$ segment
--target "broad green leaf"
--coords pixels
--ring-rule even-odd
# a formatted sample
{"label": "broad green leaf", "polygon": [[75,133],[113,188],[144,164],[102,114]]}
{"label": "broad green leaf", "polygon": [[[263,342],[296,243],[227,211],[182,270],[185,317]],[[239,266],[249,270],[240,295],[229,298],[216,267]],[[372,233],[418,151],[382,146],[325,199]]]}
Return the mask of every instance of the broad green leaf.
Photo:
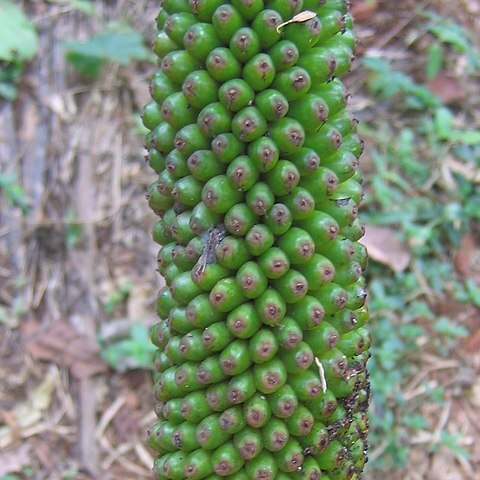
{"label": "broad green leaf", "polygon": [[439,72],[442,67],[443,63],[443,50],[441,45],[439,42],[435,42],[430,45],[428,49],[427,54],[426,74],[428,80],[432,80]]}
{"label": "broad green leaf", "polygon": [[437,135],[440,140],[448,140],[451,138],[453,123],[453,118],[452,114],[448,108],[442,107],[436,110],[434,120],[434,124]]}
{"label": "broad green leaf", "polygon": [[28,60],[34,56],[37,50],[38,44],[38,37],[34,26],[31,21],[27,18],[21,8],[14,4],[8,0],[0,0],[0,25],[3,25],[0,29],[0,60],[4,60],[10,62]]}
{"label": "broad green leaf", "polygon": [[144,46],[142,37],[138,32],[131,31],[129,32],[105,32],[91,37],[87,42],[69,41],[63,45],[67,53],[67,59],[82,73],[93,76],[97,75],[100,71],[102,64],[107,61],[116,62],[125,65],[134,59],[139,60],[148,60],[150,57],[150,51]]}

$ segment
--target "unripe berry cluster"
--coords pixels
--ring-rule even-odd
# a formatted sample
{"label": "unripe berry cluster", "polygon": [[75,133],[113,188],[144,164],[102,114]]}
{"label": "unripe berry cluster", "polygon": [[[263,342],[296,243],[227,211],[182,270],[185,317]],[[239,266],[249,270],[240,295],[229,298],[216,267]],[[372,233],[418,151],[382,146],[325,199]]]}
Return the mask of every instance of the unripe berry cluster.
{"label": "unripe berry cluster", "polygon": [[154,387],[159,421],[150,429],[149,444],[159,453],[154,468],[158,479],[344,480],[359,479],[366,461],[369,387],[366,365],[370,343],[364,276],[367,259],[365,249],[358,241],[365,231],[356,214],[363,195],[357,162],[364,146],[356,133],[356,122],[346,110],[347,94],[338,77],[349,70],[355,44],[346,0],[163,0],[154,47],[160,67],[151,80],[152,101],[145,107],[143,121],[147,129],[148,162],[158,176],[147,194],[149,205],[161,218],[154,227],[154,240],[162,246],[158,256],[158,270],[167,283],[158,296],[157,311],[161,320],[152,330],[152,340],[156,347]]}

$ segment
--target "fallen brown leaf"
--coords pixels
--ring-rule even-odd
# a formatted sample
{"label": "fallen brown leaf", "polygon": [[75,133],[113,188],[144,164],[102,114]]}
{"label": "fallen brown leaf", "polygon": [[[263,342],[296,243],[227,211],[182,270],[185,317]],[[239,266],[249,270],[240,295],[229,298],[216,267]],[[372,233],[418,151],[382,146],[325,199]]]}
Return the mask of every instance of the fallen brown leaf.
{"label": "fallen brown leaf", "polygon": [[63,367],[69,368],[73,376],[79,379],[87,378],[107,371],[108,367],[98,356],[99,346],[91,338],[76,331],[71,325],[66,322],[57,322],[44,329],[37,322],[29,321],[22,325],[23,346],[30,355],[36,359],[54,362]]}
{"label": "fallen brown leaf", "polygon": [[454,265],[457,272],[464,276],[468,276],[471,272],[472,260],[474,256],[476,249],[476,243],[474,237],[469,233],[462,237],[458,250],[454,257]]}
{"label": "fallen brown leaf", "polygon": [[410,254],[405,244],[398,239],[393,229],[387,227],[371,226],[366,226],[366,232],[361,241],[367,249],[370,258],[389,267],[396,272],[400,272],[406,269],[411,259]]}
{"label": "fallen brown leaf", "polygon": [[448,76],[444,71],[440,71],[434,78],[427,83],[427,86],[431,92],[438,96],[445,104],[450,104],[465,99],[465,92],[458,81]]}

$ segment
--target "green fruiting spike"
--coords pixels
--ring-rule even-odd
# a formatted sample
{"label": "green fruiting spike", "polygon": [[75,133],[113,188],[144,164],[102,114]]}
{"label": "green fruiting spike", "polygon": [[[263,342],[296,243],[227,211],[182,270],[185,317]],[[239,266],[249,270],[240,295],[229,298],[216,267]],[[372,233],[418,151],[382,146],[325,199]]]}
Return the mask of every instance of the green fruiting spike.
{"label": "green fruiting spike", "polygon": [[157,311],[163,320],[152,329],[152,341],[160,348],[155,354],[154,391],[160,423],[153,428],[148,440],[160,455],[155,464],[157,479],[182,478],[252,480],[317,480],[321,477],[346,480],[360,477],[365,463],[366,411],[370,394],[366,366],[370,342],[363,273],[367,263],[366,248],[357,242],[365,231],[357,217],[362,191],[358,160],[364,146],[356,132],[356,122],[345,110],[348,96],[342,82],[335,78],[350,69],[355,42],[345,0],[162,0],[164,10],[157,21],[161,31],[154,46],[161,64],[149,87],[154,100],[145,109],[147,161],[159,177],[148,186],[148,204],[161,219],[154,228],[154,241],[166,246],[158,253],[158,270],[167,284],[158,294]]}
{"label": "green fruiting spike", "polygon": [[284,20],[288,20],[296,14],[301,11],[303,4],[303,0],[269,0],[266,2],[266,6],[279,12]]}
{"label": "green fruiting spike", "polygon": [[245,428],[234,436],[233,441],[236,450],[241,457],[247,461],[252,459],[260,453],[263,447],[262,444],[263,440],[261,434],[258,429],[254,428],[247,427]]}
{"label": "green fruiting spike", "polygon": [[191,207],[197,205],[201,199],[201,195],[203,184],[197,180],[192,176],[189,175],[177,180],[172,190],[172,195],[174,200],[186,206],[190,206]]}
{"label": "green fruiting spike", "polygon": [[152,233],[152,237],[155,242],[161,245],[168,243],[171,239],[168,233],[167,233],[162,220],[156,222],[153,229]]}
{"label": "green fruiting spike", "polygon": [[327,10],[319,14],[319,19],[321,23],[321,34],[318,40],[319,43],[325,42],[327,40],[332,38],[332,37],[343,29],[345,25],[344,16],[342,13],[335,9],[331,9],[330,11]]}
{"label": "green fruiting spike", "polygon": [[319,289],[333,280],[336,273],[335,267],[330,260],[323,256],[318,254],[314,254],[308,263],[297,267],[300,272],[304,275],[308,282],[310,291],[314,291]]}
{"label": "green fruiting spike", "polygon": [[202,292],[192,279],[190,272],[183,272],[173,279],[171,286],[172,297],[178,302],[186,305],[187,303]]}
{"label": "green fruiting spike", "polygon": [[212,289],[210,295],[210,301],[216,309],[222,312],[229,312],[246,300],[246,299],[236,281],[232,276],[231,278],[221,279]]}
{"label": "green fruiting spike", "polygon": [[245,26],[245,21],[235,7],[229,4],[223,4],[216,9],[212,17],[212,23],[218,36],[219,36],[224,43],[228,43],[235,32],[239,29]]}
{"label": "green fruiting spike", "polygon": [[169,454],[161,469],[166,476],[166,477],[172,480],[181,480],[183,477],[183,472],[187,457],[187,453],[180,451]]}
{"label": "green fruiting spike", "polygon": [[299,400],[306,401],[315,399],[322,395],[323,390],[322,381],[317,374],[309,370],[306,370],[290,376],[288,380],[290,385],[298,396]]}
{"label": "green fruiting spike", "polygon": [[292,118],[285,117],[275,122],[271,127],[270,132],[272,139],[276,142],[281,153],[288,155],[298,152],[305,142],[305,131],[300,123]]}
{"label": "green fruiting spike", "polygon": [[322,472],[316,461],[310,456],[305,456],[301,469],[297,472],[294,473],[292,478],[296,480],[317,480],[321,478],[323,480],[328,480],[326,476]]}
{"label": "green fruiting spike", "polygon": [[189,0],[189,4],[193,13],[200,21],[205,22],[210,22],[213,14],[218,7],[222,4],[222,0]]}
{"label": "green fruiting spike", "polygon": [[182,86],[182,91],[190,105],[194,108],[201,109],[207,105],[217,100],[217,96],[218,86],[214,79],[204,70],[199,70],[191,73],[184,79]]}
{"label": "green fruiting spike", "polygon": [[164,28],[164,25],[168,17],[169,16],[167,11],[166,10],[162,8],[157,16],[155,20],[156,21],[157,29],[161,30],[162,29]]}
{"label": "green fruiting spike", "polygon": [[297,186],[300,179],[300,174],[295,165],[287,160],[279,160],[275,167],[263,176],[264,180],[270,188],[273,194],[277,196],[285,195],[289,193]]}
{"label": "green fruiting spike", "polygon": [[320,398],[306,403],[307,408],[310,410],[316,420],[325,423],[327,423],[334,414],[338,406],[337,399],[331,390],[327,389]]}

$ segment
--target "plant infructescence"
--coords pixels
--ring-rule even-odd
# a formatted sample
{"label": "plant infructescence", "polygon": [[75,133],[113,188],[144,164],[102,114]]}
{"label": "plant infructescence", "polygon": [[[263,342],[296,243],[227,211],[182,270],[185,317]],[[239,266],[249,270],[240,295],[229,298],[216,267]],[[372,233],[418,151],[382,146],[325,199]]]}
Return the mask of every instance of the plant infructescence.
{"label": "plant infructescence", "polygon": [[161,217],[154,228],[154,240],[161,245],[157,266],[167,285],[159,293],[157,308],[161,321],[152,329],[152,341],[157,347],[154,383],[158,421],[150,430],[149,443],[159,453],[154,466],[157,479],[318,479],[360,479],[366,460],[367,444],[369,384],[366,368],[370,343],[363,274],[367,260],[365,248],[358,242],[364,229],[357,216],[362,194],[357,162],[364,146],[355,132],[357,123],[346,110],[346,90],[337,77],[349,70],[355,42],[345,0],[164,0],[157,22],[160,31],[153,46],[161,67],[151,80],[152,101],[145,107],[143,119],[147,129],[148,162],[159,176],[148,189],[149,206]]}

